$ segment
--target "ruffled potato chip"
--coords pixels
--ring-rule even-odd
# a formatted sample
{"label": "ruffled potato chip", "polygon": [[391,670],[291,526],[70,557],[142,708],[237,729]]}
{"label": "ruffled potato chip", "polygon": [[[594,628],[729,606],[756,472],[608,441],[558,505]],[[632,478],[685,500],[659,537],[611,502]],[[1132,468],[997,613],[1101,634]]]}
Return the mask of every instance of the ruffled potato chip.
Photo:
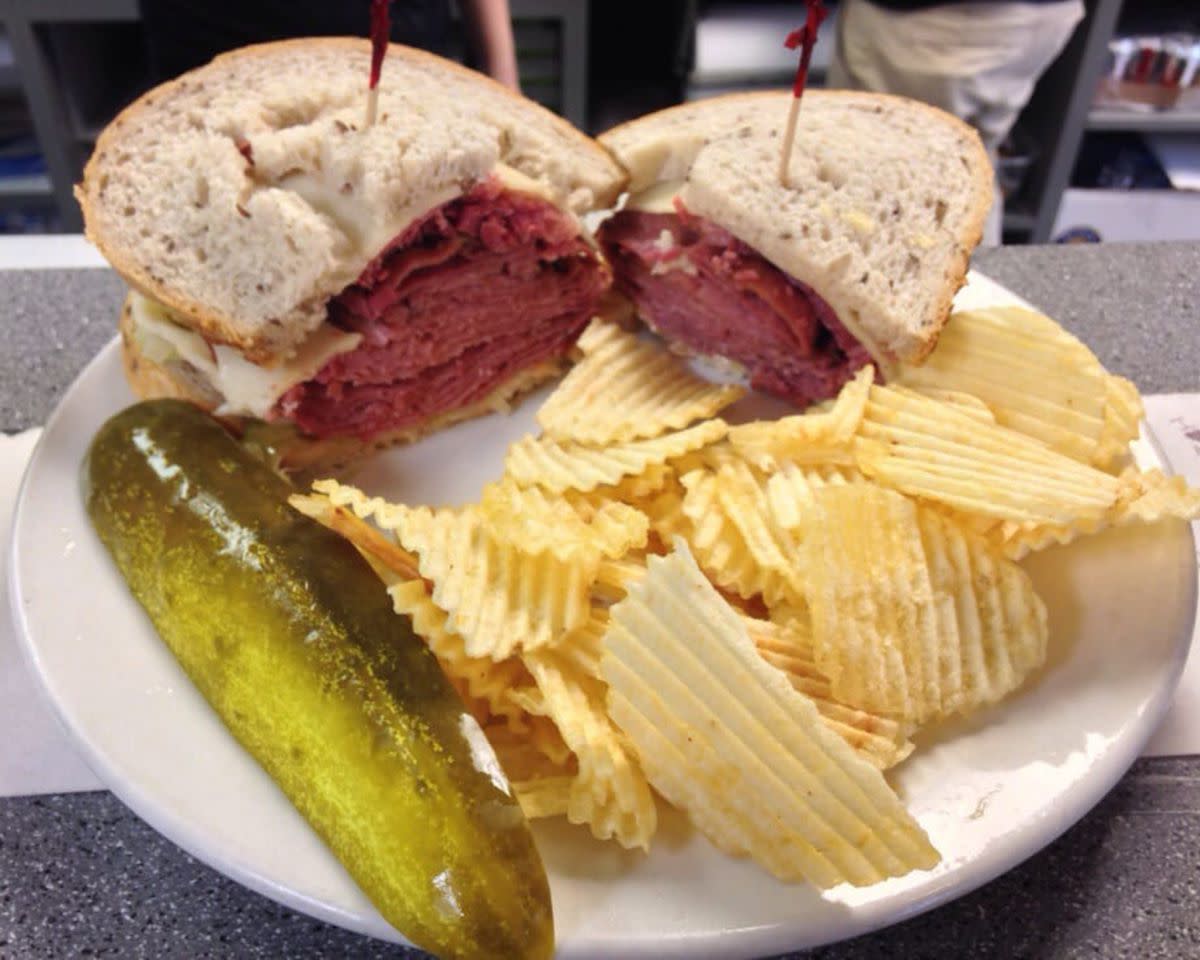
{"label": "ruffled potato chip", "polygon": [[554,647],[558,655],[581,673],[588,676],[599,677],[599,665],[603,648],[603,637],[609,622],[609,615],[605,606],[598,606],[593,608],[592,614],[584,624],[567,633]]}
{"label": "ruffled potato chip", "polygon": [[417,510],[396,532],[404,546],[420,556],[421,574],[433,583],[433,601],[450,614],[451,627],[465,639],[468,654],[502,659],[519,649],[527,651],[549,646],[562,634],[583,624],[589,613],[589,588],[597,573],[599,554],[577,554],[565,560],[549,552],[527,553],[486,533],[475,509],[458,512]]}
{"label": "ruffled potato chip", "polygon": [[834,696],[828,679],[816,665],[808,619],[792,616],[786,624],[746,617],[747,630],[759,653],[769,664],[785,673],[793,687],[813,701],[826,724],[872,765],[882,770],[898,764],[911,753],[914,747],[907,735],[908,727],[893,718],[858,709],[839,702]]}
{"label": "ruffled potato chip", "polygon": [[1118,493],[1115,502],[1103,516],[1079,521],[1069,525],[1008,522],[997,524],[986,531],[985,536],[1009,559],[1020,559],[1031,552],[1072,542],[1082,536],[1094,534],[1106,528],[1158,522],[1166,520],[1195,521],[1200,518],[1200,490],[1188,487],[1183,477],[1166,475],[1157,469],[1143,471],[1130,467],[1118,477]]}
{"label": "ruffled potato chip", "polygon": [[763,593],[779,597],[787,593],[780,571],[760,567],[743,535],[727,514],[719,499],[717,475],[704,468],[690,471],[680,479],[685,491],[682,503],[682,512],[690,521],[687,538],[700,564],[717,585],[747,599]]}
{"label": "ruffled potato chip", "polygon": [[892,382],[925,390],[952,391],[977,397],[990,408],[998,424],[1038,439],[1066,456],[1084,463],[1093,463],[1105,426],[1106,372],[1090,349],[1047,316],[1018,306],[1003,306],[952,313],[931,354],[919,365],[902,365]]}
{"label": "ruffled potato chip", "polygon": [[435,511],[378,502],[352,487],[323,480],[316,485],[337,506],[349,506],[360,515],[372,516],[377,524],[395,534],[404,548],[418,557],[420,576],[432,584],[431,597],[437,606],[449,614],[449,628],[463,638],[467,655],[503,660],[519,649],[530,650],[549,645],[564,633],[583,624],[590,613],[589,587],[595,578],[600,558],[598,550],[574,555],[565,561],[548,552],[527,553],[488,534],[477,507]]}
{"label": "ruffled potato chip", "polygon": [[610,501],[617,501],[639,506],[646,498],[655,496],[670,483],[675,474],[673,466],[669,464],[658,464],[650,466],[641,474],[624,478],[615,485],[598,487],[589,494],[582,494],[581,496],[603,502]]}
{"label": "ruffled potato chip", "polygon": [[378,572],[381,567],[405,579],[414,579],[419,577],[417,558],[352,512],[343,507],[336,506],[327,495],[319,493],[310,495],[295,494],[289,497],[289,504],[297,511],[331,529],[350,541]]}
{"label": "ruffled potato chip", "polygon": [[877,482],[907,494],[941,502],[961,511],[1004,520],[1064,523],[1102,515],[1113,503],[1117,490],[1116,478],[1072,459],[1023,434],[1002,427],[984,424],[952,407],[902,388],[874,387],[855,444],[855,459],[860,469]]}
{"label": "ruffled potato chip", "polygon": [[578,769],[574,755],[565,749],[560,755],[554,756],[541,749],[522,732],[507,724],[492,722],[483,726],[483,731],[493,748],[507,776],[513,781],[524,781],[573,775]]}
{"label": "ruffled potato chip", "polygon": [[971,394],[949,389],[908,385],[915,392],[928,398],[952,407],[964,414],[986,424],[993,424],[997,423],[996,417],[986,403]]}
{"label": "ruffled potato chip", "polygon": [[585,510],[578,503],[575,508],[585,513],[598,541],[602,558],[613,559],[639,554],[648,546],[649,520],[641,510],[622,502],[614,500],[597,505],[589,504]]}
{"label": "ruffled potato chip", "polygon": [[401,580],[388,585],[388,592],[396,612],[410,618],[414,631],[423,638],[464,700],[483,702],[488,714],[481,722],[487,723],[488,718],[498,718],[514,730],[527,730],[529,717],[512,696],[513,691],[534,686],[533,678],[518,658],[495,660],[485,657],[471,657],[466,651],[463,639],[449,630],[446,613],[434,604],[422,580]]}
{"label": "ruffled potato chip", "polygon": [[1018,687],[1045,660],[1047,640],[1046,612],[1027,575],[984,539],[967,532],[939,512],[922,508],[894,491],[863,485],[819,489],[801,527],[808,574],[806,584],[816,662],[839,702],[919,724],[956,713],[966,713],[997,700]]}
{"label": "ruffled potato chip", "polygon": [[737,461],[724,466],[717,472],[715,483],[718,502],[728,520],[738,531],[762,577],[762,591],[765,601],[770,604],[791,598],[801,597],[803,593],[801,559],[794,531],[779,523],[769,501],[766,478],[745,462]]}
{"label": "ruffled potato chip", "polygon": [[528,819],[534,819],[561,816],[566,816],[570,809],[572,791],[576,778],[570,774],[527,780],[511,781],[511,787],[523,812]]}
{"label": "ruffled potato chip", "polygon": [[619,560],[602,560],[592,589],[593,597],[600,602],[609,604],[617,602],[625,596],[629,582],[639,579],[645,574],[644,558],[636,559],[625,559]]}
{"label": "ruffled potato chip", "polygon": [[583,672],[556,651],[540,651],[522,655],[541,692],[545,713],[552,719],[577,760],[579,770],[570,785],[566,814],[571,823],[589,825],[594,836],[600,839],[616,839],[622,846],[648,848],[657,826],[657,811],[645,774],[605,711],[605,687],[602,681]]}
{"label": "ruffled potato chip", "polygon": [[722,439],[728,428],[722,420],[706,420],[692,427],[648,439],[603,447],[594,447],[572,442],[561,443],[548,437],[537,438],[526,436],[510,446],[505,461],[505,474],[521,486],[539,486],[553,493],[562,493],[568,490],[587,492],[603,486],[615,486],[627,478],[642,476],[650,469]]}
{"label": "ruffled potato chip", "polygon": [[787,417],[773,421],[758,421],[730,428],[729,444],[738,455],[762,470],[769,471],[784,463],[809,464],[840,464],[852,466],[854,462],[851,444],[863,415],[874,378],[874,367],[867,364],[842,389],[828,410]]}
{"label": "ruffled potato chip", "polygon": [[687,813],[699,830],[724,851],[750,856],[782,880],[807,879],[823,889],[843,882],[865,885],[936,864],[938,853],[878,772],[825,724],[816,706],[758,654],[741,617],[723,600],[699,570],[682,540],[669,557],[650,557],[647,574],[612,611],[601,667],[608,689],[608,712],[633,744],[654,788]]}
{"label": "ruffled potato chip", "polygon": [[672,475],[662,488],[651,496],[638,501],[639,507],[647,517],[651,530],[662,544],[670,543],[676,535],[690,536],[691,522],[683,510],[683,503],[686,492],[677,475]]}
{"label": "ruffled potato chip", "polygon": [[549,553],[565,563],[576,559],[583,564],[593,564],[595,556],[615,558],[646,545],[650,522],[641,512],[620,502],[609,501],[598,503],[580,501],[576,504],[536,487],[521,488],[510,480],[490,484],[484,489],[479,509],[489,535],[528,554]]}
{"label": "ruffled potato chip", "polygon": [[1093,463],[1101,468],[1110,469],[1129,458],[1129,444],[1139,435],[1139,425],[1144,416],[1144,406],[1136,386],[1128,379],[1110,374],[1105,377],[1105,395],[1104,424],[1098,447],[1093,458]]}
{"label": "ruffled potato chip", "polygon": [[[571,785],[578,773],[578,765],[574,756],[564,747],[560,759],[553,759],[544,752],[532,738],[514,732],[510,727],[490,724],[483,728],[526,816],[531,819],[566,815]],[[557,737],[557,729],[547,717],[535,718],[551,728]]]}
{"label": "ruffled potato chip", "polygon": [[1165,519],[1192,520],[1200,519],[1200,490],[1189,487],[1183,477],[1166,475],[1160,469],[1140,470],[1129,468],[1120,475],[1117,501],[1109,517],[1113,526],[1123,526],[1138,523],[1154,523]]}
{"label": "ruffled potato chip", "polygon": [[694,421],[709,418],[744,395],[745,390],[739,386],[713,384],[693,374],[684,361],[649,342],[602,321],[594,319],[577,342],[584,355],[540,408],[536,419],[547,435],[557,440],[593,444],[610,444],[657,436],[668,431],[682,429]]}
{"label": "ruffled potato chip", "polygon": [[785,463],[767,479],[766,495],[770,511],[775,523],[784,530],[791,532],[799,529],[804,512],[814,503],[813,492],[825,486],[836,486],[866,482],[865,477],[854,467],[822,465],[801,466],[791,463]]}

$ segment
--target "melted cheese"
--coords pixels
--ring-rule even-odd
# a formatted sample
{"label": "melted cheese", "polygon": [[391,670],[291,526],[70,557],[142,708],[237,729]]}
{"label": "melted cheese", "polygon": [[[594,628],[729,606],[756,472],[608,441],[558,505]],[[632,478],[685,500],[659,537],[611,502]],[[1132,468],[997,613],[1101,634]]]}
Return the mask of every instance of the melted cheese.
{"label": "melted cheese", "polygon": [[360,334],[348,333],[326,324],[317,329],[288,359],[268,368],[250,362],[236,349],[226,345],[210,344],[197,333],[174,322],[169,311],[162,305],[135,292],[131,296],[133,333],[146,356],[157,363],[185,362],[202,374],[224,399],[216,412],[221,415],[242,415],[264,418],[283,394],[297,384],[310,379],[332,358],[355,348],[361,340]]}
{"label": "melted cheese", "polygon": [[682,190],[685,180],[667,180],[656,183],[645,189],[628,197],[625,204],[625,209],[635,210],[650,213],[677,213],[674,202]]}
{"label": "melted cheese", "polygon": [[[284,176],[278,183],[279,187],[295,193],[314,209],[330,219],[358,253],[373,257],[412,224],[440,206],[462,195],[462,185],[454,184],[421,196],[405,207],[381,217],[378,209],[364,201],[362,191],[346,191],[340,178],[327,171],[297,171]],[[534,196],[556,206],[561,205],[550,187],[505,164],[499,164],[491,171],[508,190]]]}
{"label": "melted cheese", "polygon": [[528,176],[522,172],[505,164],[497,164],[492,172],[506,189],[513,192],[535,196],[555,206],[561,206],[559,199],[548,185]]}
{"label": "melted cheese", "polygon": [[281,180],[278,186],[298,195],[311,207],[331,220],[358,254],[373,257],[414,222],[443,204],[461,195],[463,190],[456,184],[421,196],[409,205],[384,216],[373,206],[365,202],[360,191],[343,192],[340,183],[327,172],[293,172]]}

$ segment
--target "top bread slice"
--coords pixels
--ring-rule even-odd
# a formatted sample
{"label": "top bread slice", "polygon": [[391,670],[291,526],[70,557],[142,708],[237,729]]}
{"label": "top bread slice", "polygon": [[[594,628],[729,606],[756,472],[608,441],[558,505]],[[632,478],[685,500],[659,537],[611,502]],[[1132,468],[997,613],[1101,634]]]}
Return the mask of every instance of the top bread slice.
{"label": "top bread slice", "polygon": [[778,179],[781,143],[791,101],[790,91],[736,94],[686,104],[628,122],[598,137],[628,169],[632,195],[661,182],[681,181],[678,197],[689,211],[721,225],[791,277],[812,287],[879,361],[919,361],[933,348],[956,291],[965,281],[969,255],[979,241],[993,193],[993,170],[974,129],[945,112],[912,100],[870,93],[815,90],[803,94],[786,187]]}
{"label": "top bread slice", "polygon": [[353,281],[391,239],[417,218],[494,172],[506,172],[524,188],[578,213],[613,203],[625,183],[625,173],[604,149],[547,110],[479,74],[422,51],[392,44],[382,67],[376,123],[365,125],[370,44],[353,38],[318,38],[265,44],[236,50],[151,91],[129,106],[103,131],[77,190],[88,237],[132,286],[163,304],[209,339],[234,345],[256,363],[287,355],[324,320],[326,301]]}

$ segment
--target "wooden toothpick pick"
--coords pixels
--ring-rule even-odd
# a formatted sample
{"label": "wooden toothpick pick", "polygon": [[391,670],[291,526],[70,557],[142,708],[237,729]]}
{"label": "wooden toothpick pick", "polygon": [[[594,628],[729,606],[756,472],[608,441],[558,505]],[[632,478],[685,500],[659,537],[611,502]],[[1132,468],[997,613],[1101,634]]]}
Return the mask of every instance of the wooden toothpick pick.
{"label": "wooden toothpick pick", "polygon": [[389,0],[371,0],[370,21],[371,57],[365,125],[369,127],[375,124],[378,110],[378,85],[381,74],[382,65],[390,37]]}
{"label": "wooden toothpick pick", "polygon": [[794,96],[791,101],[784,134],[779,165],[779,179],[782,186],[786,187],[790,185],[788,179],[788,168],[794,140],[796,123],[798,117],[800,102],[800,97]]}
{"label": "wooden toothpick pick", "polygon": [[365,124],[368,128],[376,122],[378,107],[378,87],[371,87],[368,92]]}
{"label": "wooden toothpick pick", "polygon": [[805,25],[789,33],[784,45],[789,49],[801,48],[800,58],[793,86],[793,93],[781,148],[779,167],[779,179],[782,186],[789,187],[788,169],[794,142],[797,121],[801,99],[806,85],[809,66],[819,27],[827,14],[820,0],[806,0],[807,11]]}

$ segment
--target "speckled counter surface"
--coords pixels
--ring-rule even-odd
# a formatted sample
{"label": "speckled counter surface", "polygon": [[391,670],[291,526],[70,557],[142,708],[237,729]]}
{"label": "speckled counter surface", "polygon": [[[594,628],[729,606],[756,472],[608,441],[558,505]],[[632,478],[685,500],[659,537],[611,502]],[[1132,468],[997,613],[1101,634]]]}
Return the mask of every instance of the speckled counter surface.
{"label": "speckled counter surface", "polygon": [[[339,930],[290,911],[234,884],[164,841],[107,792],[0,800],[0,959],[91,956],[173,958],[403,957],[415,954]],[[1097,808],[1049,848],[996,881],[945,907],[873,935],[805,954],[823,960],[882,960],[886,958],[1200,958],[1200,758],[1141,760]],[[1110,369],[1135,379],[1144,392],[1200,391],[1200,245],[1014,248],[980,253],[975,265],[1050,313],[1086,340]],[[0,272],[0,430],[15,431],[43,422],[75,374],[111,335],[123,290],[108,271]]]}

